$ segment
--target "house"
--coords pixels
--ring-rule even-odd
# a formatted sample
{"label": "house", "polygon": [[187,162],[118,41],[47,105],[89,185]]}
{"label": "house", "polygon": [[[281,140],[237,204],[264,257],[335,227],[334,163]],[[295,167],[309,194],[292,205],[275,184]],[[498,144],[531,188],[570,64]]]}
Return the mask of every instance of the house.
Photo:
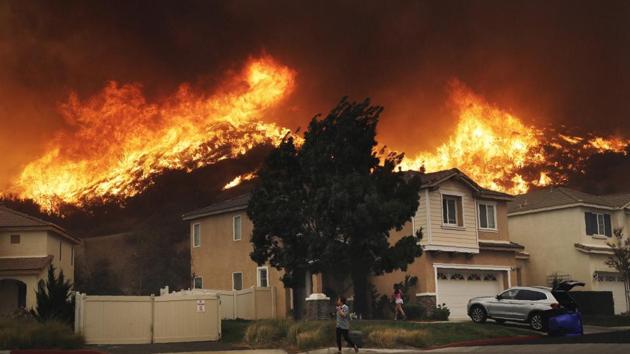
{"label": "house", "polygon": [[282,275],[278,270],[268,266],[259,266],[249,257],[252,250],[250,238],[253,228],[253,224],[246,214],[246,210],[249,200],[249,194],[244,194],[183,215],[183,219],[190,222],[191,272],[191,288],[223,290],[240,290],[253,287],[270,287],[275,288],[275,298],[276,318],[284,318],[290,311],[291,293],[285,288],[280,279]]}
{"label": "house", "polygon": [[555,187],[530,192],[516,197],[509,205],[508,221],[512,239],[524,245],[531,254],[528,269],[528,280],[531,285],[550,285],[554,278],[580,280],[586,284],[583,290],[602,291],[612,291],[615,314],[628,311],[624,295],[625,291],[622,279],[614,270],[605,264],[606,259],[612,253],[607,243],[612,241],[612,236],[615,229],[624,228],[626,236],[630,229],[630,194],[594,195],[562,187]]}
{"label": "house", "polygon": [[[422,229],[424,236],[421,243],[425,253],[404,272],[396,272],[372,278],[372,282],[380,294],[391,294],[393,284],[403,281],[405,274],[418,276],[417,299],[430,306],[446,303],[451,310],[451,318],[465,318],[467,300],[473,296],[494,295],[503,289],[523,283],[523,262],[528,258],[522,246],[510,241],[507,225],[507,202],[513,198],[508,195],[483,188],[457,169],[421,174],[417,172],[408,172],[420,175],[423,185],[420,194],[420,206],[414,216],[401,231],[391,231],[391,243],[396,242],[401,237]],[[249,258],[251,247],[249,240],[253,226],[245,213],[250,196],[246,194],[184,215],[184,219],[190,222],[193,287],[212,289],[239,289],[254,286],[271,286],[277,289],[278,296],[276,305],[279,317],[285,316],[288,311],[298,304],[291,292],[285,290],[280,280],[281,272],[266,266],[260,267]],[[307,292],[320,293],[326,286],[326,277],[313,277],[311,284],[307,277]]]}
{"label": "house", "polygon": [[370,280],[379,293],[392,296],[394,284],[403,281],[405,275],[417,276],[418,280],[416,287],[416,301],[430,308],[443,303],[450,309],[452,319],[462,319],[467,317],[466,306],[469,299],[478,296],[492,296],[509,287],[523,284],[525,280],[525,266],[528,256],[523,246],[513,242],[508,231],[507,203],[513,198],[509,195],[483,188],[457,168],[431,173],[407,172],[420,176],[422,182],[419,207],[412,219],[399,231],[393,231],[390,235],[390,243],[395,243],[402,237],[422,230],[423,237],[420,242],[424,253],[403,272],[399,271],[374,277]]}
{"label": "house", "polygon": [[47,267],[51,264],[58,270],[62,270],[66,278],[73,282],[74,276],[74,257],[75,247],[80,244],[80,240],[69,234],[62,228],[54,224],[0,205],[0,313],[8,313],[20,308],[30,309],[36,305],[36,299],[35,294],[39,280],[47,278]]}

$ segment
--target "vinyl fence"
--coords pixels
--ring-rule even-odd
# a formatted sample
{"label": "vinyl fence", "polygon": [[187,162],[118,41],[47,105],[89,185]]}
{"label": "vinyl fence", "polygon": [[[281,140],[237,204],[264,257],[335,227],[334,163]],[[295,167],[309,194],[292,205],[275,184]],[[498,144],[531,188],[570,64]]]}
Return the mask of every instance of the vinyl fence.
{"label": "vinyl fence", "polygon": [[275,287],[266,287],[264,288],[256,287],[240,290],[223,290],[201,289],[184,290],[176,292],[167,293],[167,289],[163,292],[162,296],[201,294],[216,294],[220,299],[220,311],[222,319],[242,319],[251,320],[276,318],[276,291]]}
{"label": "vinyl fence", "polygon": [[77,293],[75,313],[75,332],[83,334],[88,344],[131,344],[199,341],[215,341],[221,338],[221,329],[220,302],[218,295],[213,293],[172,295],[155,297],[151,296],[91,296]]}

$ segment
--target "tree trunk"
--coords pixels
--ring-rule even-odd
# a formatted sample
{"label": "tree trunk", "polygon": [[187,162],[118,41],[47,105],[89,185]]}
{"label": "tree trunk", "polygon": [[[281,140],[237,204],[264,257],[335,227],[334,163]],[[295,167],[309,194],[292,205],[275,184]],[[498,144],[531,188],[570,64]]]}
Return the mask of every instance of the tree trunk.
{"label": "tree trunk", "polygon": [[363,318],[367,317],[368,313],[367,299],[368,281],[365,269],[353,269],[352,274],[352,278],[354,293],[354,312],[359,316]]}

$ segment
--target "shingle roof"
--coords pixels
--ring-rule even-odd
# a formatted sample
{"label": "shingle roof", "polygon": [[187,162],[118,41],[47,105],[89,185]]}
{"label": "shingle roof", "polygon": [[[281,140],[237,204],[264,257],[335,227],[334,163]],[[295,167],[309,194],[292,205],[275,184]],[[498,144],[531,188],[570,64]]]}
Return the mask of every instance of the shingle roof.
{"label": "shingle roof", "polygon": [[405,173],[409,176],[415,175],[420,177],[422,182],[422,188],[430,188],[436,186],[445,181],[452,178],[458,179],[470,185],[478,193],[480,197],[487,198],[494,198],[506,200],[510,200],[513,198],[511,195],[497,191],[492,190],[482,187],[460,170],[456,168],[428,173],[423,173],[416,171],[408,171]]}
{"label": "shingle roof", "polygon": [[9,208],[3,205],[0,205],[0,230],[4,229],[7,230],[16,230],[25,229],[36,230],[43,229],[52,231],[76,243],[80,243],[80,240],[68,234],[67,231],[55,224],[38,218],[15,210]]}
{"label": "shingle roof", "polygon": [[247,206],[250,198],[250,194],[248,193],[236,197],[215,203],[203,208],[193,211],[186,213],[181,217],[185,220],[190,220],[205,216],[214,215],[226,212],[240,210],[245,209]]}
{"label": "shingle roof", "polygon": [[50,255],[43,257],[22,257],[0,258],[0,273],[5,272],[17,272],[26,273],[39,272],[49,265],[54,257]]}
{"label": "shingle roof", "polygon": [[579,191],[564,187],[551,187],[543,189],[537,190],[521,195],[516,196],[514,200],[508,204],[508,212],[511,213],[529,211],[547,208],[564,206],[576,204],[587,204],[612,208],[621,208],[630,203],[630,194],[595,195]]}

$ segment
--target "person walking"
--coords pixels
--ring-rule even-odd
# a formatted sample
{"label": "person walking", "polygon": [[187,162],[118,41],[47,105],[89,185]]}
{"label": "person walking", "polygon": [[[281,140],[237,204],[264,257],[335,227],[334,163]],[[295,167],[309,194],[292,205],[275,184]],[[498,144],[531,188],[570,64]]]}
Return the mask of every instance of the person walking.
{"label": "person walking", "polygon": [[406,320],[406,315],[404,311],[402,305],[403,307],[404,300],[403,302],[402,292],[396,284],[394,287],[394,292],[393,296],[395,305],[395,309],[394,320],[397,320],[399,314],[401,315],[403,320]]}
{"label": "person walking", "polygon": [[350,321],[350,317],[349,308],[346,304],[346,298],[342,296],[337,298],[336,305],[336,340],[339,354],[342,350],[342,335],[349,347],[352,347],[356,354],[359,350],[358,347],[349,337]]}

